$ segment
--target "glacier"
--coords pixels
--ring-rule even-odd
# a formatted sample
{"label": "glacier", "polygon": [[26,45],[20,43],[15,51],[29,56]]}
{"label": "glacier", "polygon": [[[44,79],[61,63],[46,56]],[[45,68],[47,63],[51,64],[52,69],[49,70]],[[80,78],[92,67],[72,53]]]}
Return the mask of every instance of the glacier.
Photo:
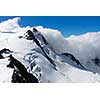
{"label": "glacier", "polygon": [[[98,32],[89,32],[85,34],[76,36],[71,36],[66,38],[62,36],[61,32],[57,30],[48,28],[45,28],[41,26],[35,26],[31,27],[29,26],[25,27],[21,27],[18,23],[20,19],[21,18],[13,18],[15,19],[10,19],[1,23],[0,24],[0,51],[4,48],[6,48],[14,52],[10,53],[24,65],[28,72],[35,76],[39,81],[41,83],[79,83],[88,82],[92,83],[96,82],[100,82],[100,67],[99,63],[100,53],[99,49],[100,39],[100,33]],[[4,54],[2,54],[4,58],[5,59],[0,59],[0,82],[7,82],[11,83],[12,76],[14,69],[9,68],[5,67],[9,64],[8,56],[9,54],[2,53]],[[29,29],[33,34],[37,41],[39,42],[40,46],[38,45],[37,44],[35,40],[26,33]],[[37,30],[32,30],[35,29]]]}

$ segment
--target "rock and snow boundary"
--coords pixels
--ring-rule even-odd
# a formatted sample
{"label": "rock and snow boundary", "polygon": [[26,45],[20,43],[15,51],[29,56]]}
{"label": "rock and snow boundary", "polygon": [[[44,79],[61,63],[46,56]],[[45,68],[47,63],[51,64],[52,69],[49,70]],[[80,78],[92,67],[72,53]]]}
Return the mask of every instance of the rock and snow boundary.
{"label": "rock and snow boundary", "polygon": [[[11,49],[9,50],[13,51],[12,55],[24,65],[28,72],[36,76],[40,83],[56,83],[61,82],[59,83],[68,82],[100,82],[100,75],[99,77],[100,71],[99,63],[100,53],[100,33],[98,32],[88,33],[78,36],[71,36],[67,38],[64,38],[58,30],[51,29],[49,28],[45,28],[41,26],[37,26],[35,27],[38,31],[34,33],[36,37],[41,45],[41,48],[32,40],[29,40],[25,38],[25,34],[27,30],[31,30],[33,33],[33,27],[20,27],[18,23],[20,19],[21,18],[13,18],[15,19],[10,19],[1,23],[0,24],[0,50],[4,48]],[[7,57],[4,58],[6,59],[0,59],[0,82],[11,82],[12,75],[14,70],[6,67],[8,65],[9,61]],[[42,47],[48,56],[54,61],[57,70],[55,70],[55,68],[50,62],[47,58],[43,51],[41,50]],[[47,45],[43,38],[42,37],[41,39],[41,35],[44,37],[47,42]],[[67,53],[67,56],[61,54],[63,53]],[[82,64],[85,68],[82,69]],[[79,60],[80,64],[76,62]],[[4,57],[7,54],[3,54]]]}

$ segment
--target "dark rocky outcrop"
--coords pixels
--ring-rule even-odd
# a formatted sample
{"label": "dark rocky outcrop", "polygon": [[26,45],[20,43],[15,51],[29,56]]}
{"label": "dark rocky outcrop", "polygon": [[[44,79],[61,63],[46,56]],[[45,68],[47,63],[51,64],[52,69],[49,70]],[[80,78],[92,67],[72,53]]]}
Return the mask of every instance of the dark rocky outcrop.
{"label": "dark rocky outcrop", "polygon": [[35,28],[33,28],[33,32],[37,32],[39,31]]}
{"label": "dark rocky outcrop", "polygon": [[46,46],[48,43],[46,39],[45,39],[43,35],[39,32],[38,31],[36,28],[33,28],[33,34],[35,32],[39,33],[37,35],[41,37],[40,41],[42,38],[42,40]]}
{"label": "dark rocky outcrop", "polygon": [[75,58],[72,54],[68,53],[63,53],[60,55],[64,55],[68,57],[74,62],[76,62],[77,65],[79,65],[84,69],[86,68],[81,64],[79,60]]}
{"label": "dark rocky outcrop", "polygon": [[94,63],[95,64],[98,66],[100,66],[100,60],[97,56],[94,60],[93,58],[92,60]]}
{"label": "dark rocky outcrop", "polygon": [[0,59],[4,59],[4,58],[0,53]]}
{"label": "dark rocky outcrop", "polygon": [[0,54],[4,53],[11,52],[9,49],[3,48],[5,49],[0,50]]}
{"label": "dark rocky outcrop", "polygon": [[14,68],[14,71],[12,77],[12,82],[17,83],[17,82],[22,83],[39,83],[38,79],[34,76],[31,74],[27,72],[27,70],[23,64],[12,56],[11,54],[9,57],[10,62],[8,66],[7,64],[7,67],[12,68]]}
{"label": "dark rocky outcrop", "polygon": [[14,83],[25,83],[26,81],[25,80],[16,69],[15,71],[14,69],[11,82]]}
{"label": "dark rocky outcrop", "polygon": [[11,52],[9,49],[3,48],[5,49],[0,50],[0,59],[4,59],[3,55],[1,54]]}

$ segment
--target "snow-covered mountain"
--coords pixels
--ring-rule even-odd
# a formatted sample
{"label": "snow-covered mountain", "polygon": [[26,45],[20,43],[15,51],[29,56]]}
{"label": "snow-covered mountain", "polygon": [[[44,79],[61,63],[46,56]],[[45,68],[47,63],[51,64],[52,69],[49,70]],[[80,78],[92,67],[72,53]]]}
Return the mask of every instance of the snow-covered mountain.
{"label": "snow-covered mountain", "polygon": [[[76,36],[71,36],[67,38],[63,37],[59,31],[54,29],[46,28],[45,28],[41,26],[37,26],[29,27],[30,26],[24,27],[20,27],[18,23],[20,18],[13,18],[15,19],[10,19],[4,22],[0,23],[0,50],[4,49],[5,48],[9,49],[11,52],[1,52],[1,53],[0,57],[4,59],[0,59],[0,82],[11,82],[14,71],[15,70],[20,70],[15,68],[17,64],[14,64],[15,67],[10,68],[6,66],[8,66],[10,62],[9,60],[9,56],[10,54],[24,66],[27,71],[26,73],[29,73],[36,77],[40,83],[56,83],[61,82],[59,83],[68,82],[100,82],[100,54],[99,49],[100,39],[100,33],[98,32],[87,33],[82,35]],[[13,76],[16,77],[18,76]]]}

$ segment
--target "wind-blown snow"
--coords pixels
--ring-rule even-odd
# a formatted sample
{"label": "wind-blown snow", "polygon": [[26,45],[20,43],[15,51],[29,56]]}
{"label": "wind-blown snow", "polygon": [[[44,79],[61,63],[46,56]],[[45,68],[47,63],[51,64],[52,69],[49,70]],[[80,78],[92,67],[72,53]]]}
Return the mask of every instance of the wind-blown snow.
{"label": "wind-blown snow", "polygon": [[65,52],[73,54],[74,56],[80,60],[80,62],[84,64],[87,68],[88,69],[89,69],[94,72],[96,71],[96,72],[100,73],[100,67],[97,66],[93,64],[92,60],[96,58],[100,58],[100,32],[90,32],[80,35],[75,36],[73,35],[69,37],[65,38],[62,36],[61,32],[60,32],[57,30],[51,29],[40,27],[39,28],[39,29],[47,40],[52,46],[58,54],[59,53],[67,53]]}
{"label": "wind-blown snow", "polygon": [[73,36],[66,39],[68,41],[69,41],[70,48],[72,48],[76,51],[74,52],[82,57],[80,58],[84,58],[84,61],[86,58],[86,60],[90,58],[93,58],[100,55],[100,50],[99,52],[100,46],[100,33],[98,32],[91,32],[78,36]]}
{"label": "wind-blown snow", "polygon": [[75,35],[65,38],[62,36],[61,32],[60,32],[57,30],[45,28],[41,27],[42,28],[36,28],[39,29],[50,44],[53,44],[54,49],[58,52],[61,53],[59,52],[63,53],[61,52],[67,52],[74,53],[74,55],[82,59],[83,57],[85,61],[86,60],[90,58],[90,59],[95,57],[99,55],[98,54],[100,55],[100,32],[89,32],[82,35],[74,36]]}
{"label": "wind-blown snow", "polygon": [[[86,68],[90,70],[90,72],[75,68],[75,67],[69,64],[61,62],[60,59],[55,60],[56,63],[59,70],[60,71],[55,71],[51,66],[50,64],[44,56],[38,53],[33,53],[36,57],[36,55],[39,56],[39,57],[35,59],[36,62],[39,67],[40,69],[41,67],[41,72],[38,74],[42,73],[42,77],[40,81],[41,82],[99,82],[100,80],[99,72],[100,68],[99,68],[93,64],[92,65],[91,63],[88,68],[88,62],[91,62],[91,59],[93,59],[96,57],[100,57],[100,33],[98,32],[90,32],[82,35],[76,36],[71,36],[67,38],[64,38],[61,33],[60,31],[54,29],[46,28],[45,28],[41,26],[36,26],[36,29],[38,29],[52,47],[53,47],[57,54],[64,53],[70,53],[80,60],[80,62],[86,66]],[[18,23],[20,19],[21,18],[13,18],[15,19],[10,19],[1,23],[0,24],[0,49],[7,48],[15,52],[13,55],[14,57],[18,59],[19,59],[28,69],[29,65],[26,61],[25,63],[24,57],[31,52],[32,49],[37,48],[36,44],[31,41],[30,41],[23,39],[18,38],[18,36],[22,35],[29,29],[33,30],[32,29],[32,27],[20,27],[20,25]],[[10,82],[13,69],[6,68],[6,66],[8,62],[5,58],[4,60],[0,60],[0,82]],[[96,74],[92,73],[93,71],[94,70],[98,73]],[[8,34],[11,33],[13,34]],[[91,65],[91,68],[90,66]]]}
{"label": "wind-blown snow", "polygon": [[12,19],[8,19],[8,20],[0,23],[0,32],[6,32],[11,33],[12,32],[16,32],[18,28],[20,28],[20,26],[18,24],[18,23],[20,19],[19,17]]}
{"label": "wind-blown snow", "polygon": [[[58,30],[47,28],[45,28],[41,26],[42,27],[38,26],[40,27],[36,27],[42,34],[52,46],[54,48],[56,52],[63,52],[63,47],[64,49],[67,44],[67,40],[66,42],[65,39],[62,35],[60,31]],[[52,44],[53,44],[54,45],[52,45]]]}

